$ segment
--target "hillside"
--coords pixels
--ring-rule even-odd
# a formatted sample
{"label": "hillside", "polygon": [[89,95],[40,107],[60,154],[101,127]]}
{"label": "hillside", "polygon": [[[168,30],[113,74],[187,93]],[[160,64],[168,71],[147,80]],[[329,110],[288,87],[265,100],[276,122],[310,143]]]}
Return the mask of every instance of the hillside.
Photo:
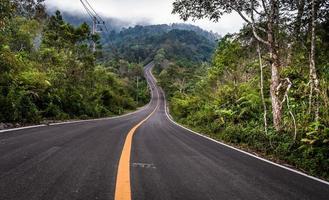
{"label": "hillside", "polygon": [[111,32],[108,42],[108,46],[110,57],[118,57],[137,62],[152,59],[159,49],[164,49],[167,59],[174,60],[188,60],[192,62],[200,62],[209,60],[215,48],[219,35],[208,32],[192,25],[178,24],[173,24],[169,25],[164,24],[158,25],[142,26],[138,25],[134,27],[125,28],[118,33],[114,32]]}
{"label": "hillside", "polygon": [[[121,19],[108,17],[104,16],[101,16],[105,22],[107,26],[109,32],[104,31],[102,34],[106,39],[109,33],[110,32],[114,31],[118,33],[125,30],[142,26],[146,30],[153,32],[161,33],[168,32],[175,29],[182,30],[193,31],[209,40],[214,41],[222,37],[218,34],[211,31],[207,31],[197,26],[189,24],[183,23],[162,24],[156,25],[150,25],[146,22],[141,21],[137,23],[139,25],[135,25],[130,22]],[[86,14],[65,12],[61,11],[64,20],[73,25],[78,26],[85,22],[91,26],[91,20]],[[53,9],[48,9],[47,12],[50,15],[52,15],[57,11]]]}
{"label": "hillside", "polygon": [[[140,25],[133,26],[130,22],[118,19],[106,17],[102,17],[105,22],[108,29],[100,33],[102,46],[105,51],[103,54],[109,60],[114,59],[122,59],[131,62],[139,62],[151,60],[159,49],[164,49],[167,59],[172,60],[183,60],[193,62],[198,62],[209,61],[213,53],[218,40],[222,37],[216,33],[211,32],[201,29],[200,27],[189,24],[179,23],[152,25],[147,25],[147,22],[139,22]],[[64,20],[73,25],[78,26],[85,22],[91,26],[90,18],[86,15],[75,13],[63,12],[62,15]],[[48,10],[50,15],[56,11]]]}

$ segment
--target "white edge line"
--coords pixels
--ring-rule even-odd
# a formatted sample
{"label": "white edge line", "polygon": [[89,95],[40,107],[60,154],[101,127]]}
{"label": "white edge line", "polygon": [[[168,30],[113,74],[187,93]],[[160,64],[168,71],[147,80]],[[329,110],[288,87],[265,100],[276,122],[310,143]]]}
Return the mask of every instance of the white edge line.
{"label": "white edge line", "polygon": [[0,133],[8,132],[20,130],[27,129],[35,128],[47,126],[46,124],[39,124],[41,125],[37,125],[22,127],[8,129],[0,130]]}
{"label": "white edge line", "polygon": [[[169,111],[169,107],[167,107],[167,103],[166,101],[165,94],[161,88],[164,99],[165,113],[168,119],[174,124],[186,130],[191,133],[195,134],[199,136],[207,139],[211,141],[224,146],[242,153],[260,160],[265,162],[276,166],[287,170],[298,174],[314,180],[320,182],[324,184],[329,185],[329,182],[304,173],[294,169],[287,167],[271,161],[255,155],[237,148],[224,143],[216,140],[205,135],[189,129],[181,125],[174,121],[168,112]],[[155,78],[151,71],[151,75],[154,80]]]}
{"label": "white edge line", "polygon": [[[46,124],[44,124],[29,126],[15,128],[0,130],[0,133],[10,132],[15,131],[27,129],[37,128],[42,127],[49,126],[53,126],[69,124],[80,123],[98,121],[100,121],[114,119],[125,117],[139,112],[144,110],[148,107],[150,106],[151,100],[150,102],[137,110],[123,115],[110,117],[94,119],[84,120],[80,120],[61,122]],[[153,87],[150,87],[150,92],[153,97],[152,88]],[[152,62],[145,66],[145,68],[151,64]],[[151,72],[152,79],[153,78],[154,78],[152,74]],[[156,87],[155,83],[154,86],[155,87]],[[154,80],[156,80],[155,78]]]}

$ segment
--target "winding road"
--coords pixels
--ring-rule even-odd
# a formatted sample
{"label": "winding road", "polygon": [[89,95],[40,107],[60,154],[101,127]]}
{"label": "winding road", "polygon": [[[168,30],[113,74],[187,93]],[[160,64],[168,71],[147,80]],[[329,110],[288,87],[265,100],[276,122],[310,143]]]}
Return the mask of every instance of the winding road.
{"label": "winding road", "polygon": [[152,98],[149,104],[135,112],[119,117],[54,124],[47,126],[34,127],[0,132],[0,200],[109,200],[113,199],[118,200],[156,200],[160,199],[167,200],[175,199],[182,200],[221,200],[232,199],[255,200],[259,199],[298,200],[304,199],[329,200],[329,187],[328,183],[246,153],[192,132],[180,126],[171,120],[166,109],[166,105],[163,91],[157,86],[154,78],[151,73],[153,64],[151,63],[145,67],[145,75],[152,92]]}

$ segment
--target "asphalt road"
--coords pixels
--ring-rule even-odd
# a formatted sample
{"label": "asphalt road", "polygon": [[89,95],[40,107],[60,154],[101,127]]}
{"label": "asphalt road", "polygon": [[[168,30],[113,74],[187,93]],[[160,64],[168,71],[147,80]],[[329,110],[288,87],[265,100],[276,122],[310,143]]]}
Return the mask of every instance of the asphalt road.
{"label": "asphalt road", "polygon": [[[152,91],[152,101],[137,112],[122,117],[32,128],[0,133],[0,200],[71,200],[114,199],[116,191],[120,191],[116,185],[122,178],[117,171],[127,164],[128,174],[130,178],[128,183],[131,193],[126,199],[142,200],[173,199],[185,200],[222,199],[248,199],[252,200],[261,199],[312,199],[316,200],[329,199],[329,185],[325,183],[277,166],[210,140],[193,133],[173,123],[166,114],[164,96],[162,90],[155,85],[155,81],[150,72],[152,64],[145,67],[145,73]],[[127,163],[120,164],[125,151],[130,158]],[[128,133],[132,133],[132,143],[127,143]],[[135,126],[136,130],[132,131]]]}

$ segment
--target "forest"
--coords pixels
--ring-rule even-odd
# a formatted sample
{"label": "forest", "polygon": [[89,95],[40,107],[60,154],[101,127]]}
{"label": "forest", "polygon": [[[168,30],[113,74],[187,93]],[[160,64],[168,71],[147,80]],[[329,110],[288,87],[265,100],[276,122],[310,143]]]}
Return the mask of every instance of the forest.
{"label": "forest", "polygon": [[[47,14],[43,1],[36,1],[32,0],[20,1],[2,0],[0,10],[0,120],[2,128],[9,128],[16,126],[39,123],[48,120],[82,119],[104,117],[121,114],[127,111],[135,109],[149,102],[149,93],[146,82],[143,76],[143,68],[141,64],[118,59],[109,61],[105,59],[100,41],[100,36],[92,34],[89,26],[85,22],[76,27],[64,21],[59,10],[51,15]],[[91,45],[94,41],[98,46],[94,53]]]}
{"label": "forest", "polygon": [[110,59],[118,57],[125,59],[131,62],[138,62],[142,61],[145,64],[152,61],[158,50],[163,49],[167,54],[167,58],[171,60],[184,60],[187,62],[196,62],[209,61],[213,53],[216,46],[217,40],[220,36],[211,32],[205,31],[198,27],[186,24],[175,24],[169,25],[164,24],[160,25],[151,25],[145,26],[137,25],[134,27],[124,28],[119,32],[111,31],[110,35],[105,38],[107,46],[104,47],[108,57]]}
{"label": "forest", "polygon": [[155,69],[159,82],[166,92],[171,114],[179,123],[206,134],[212,137],[266,157],[275,161],[284,163],[322,178],[329,179],[329,63],[328,59],[329,51],[329,1],[324,0],[260,1],[203,1],[175,0],[173,13],[179,14],[183,20],[207,18],[214,21],[221,20],[221,16],[226,13],[238,13],[245,22],[244,26],[238,33],[225,35],[219,42],[210,62],[188,64],[180,62],[166,62],[166,55],[155,56],[156,69]]}
{"label": "forest", "polygon": [[[5,0],[1,2],[0,18],[0,129],[55,121],[96,118],[117,115],[133,110],[144,105],[149,101],[150,97],[146,82],[143,76],[143,66],[152,60],[155,55],[166,52],[168,60],[183,60],[189,62],[209,61],[216,45],[219,35],[205,31],[198,27],[186,24],[156,25],[140,26],[124,28],[125,22],[115,19],[106,18],[109,30],[93,35],[91,29],[90,19],[80,14],[63,13],[46,7],[44,1],[26,0],[22,1],[14,0]],[[97,48],[93,52],[93,42]]]}

